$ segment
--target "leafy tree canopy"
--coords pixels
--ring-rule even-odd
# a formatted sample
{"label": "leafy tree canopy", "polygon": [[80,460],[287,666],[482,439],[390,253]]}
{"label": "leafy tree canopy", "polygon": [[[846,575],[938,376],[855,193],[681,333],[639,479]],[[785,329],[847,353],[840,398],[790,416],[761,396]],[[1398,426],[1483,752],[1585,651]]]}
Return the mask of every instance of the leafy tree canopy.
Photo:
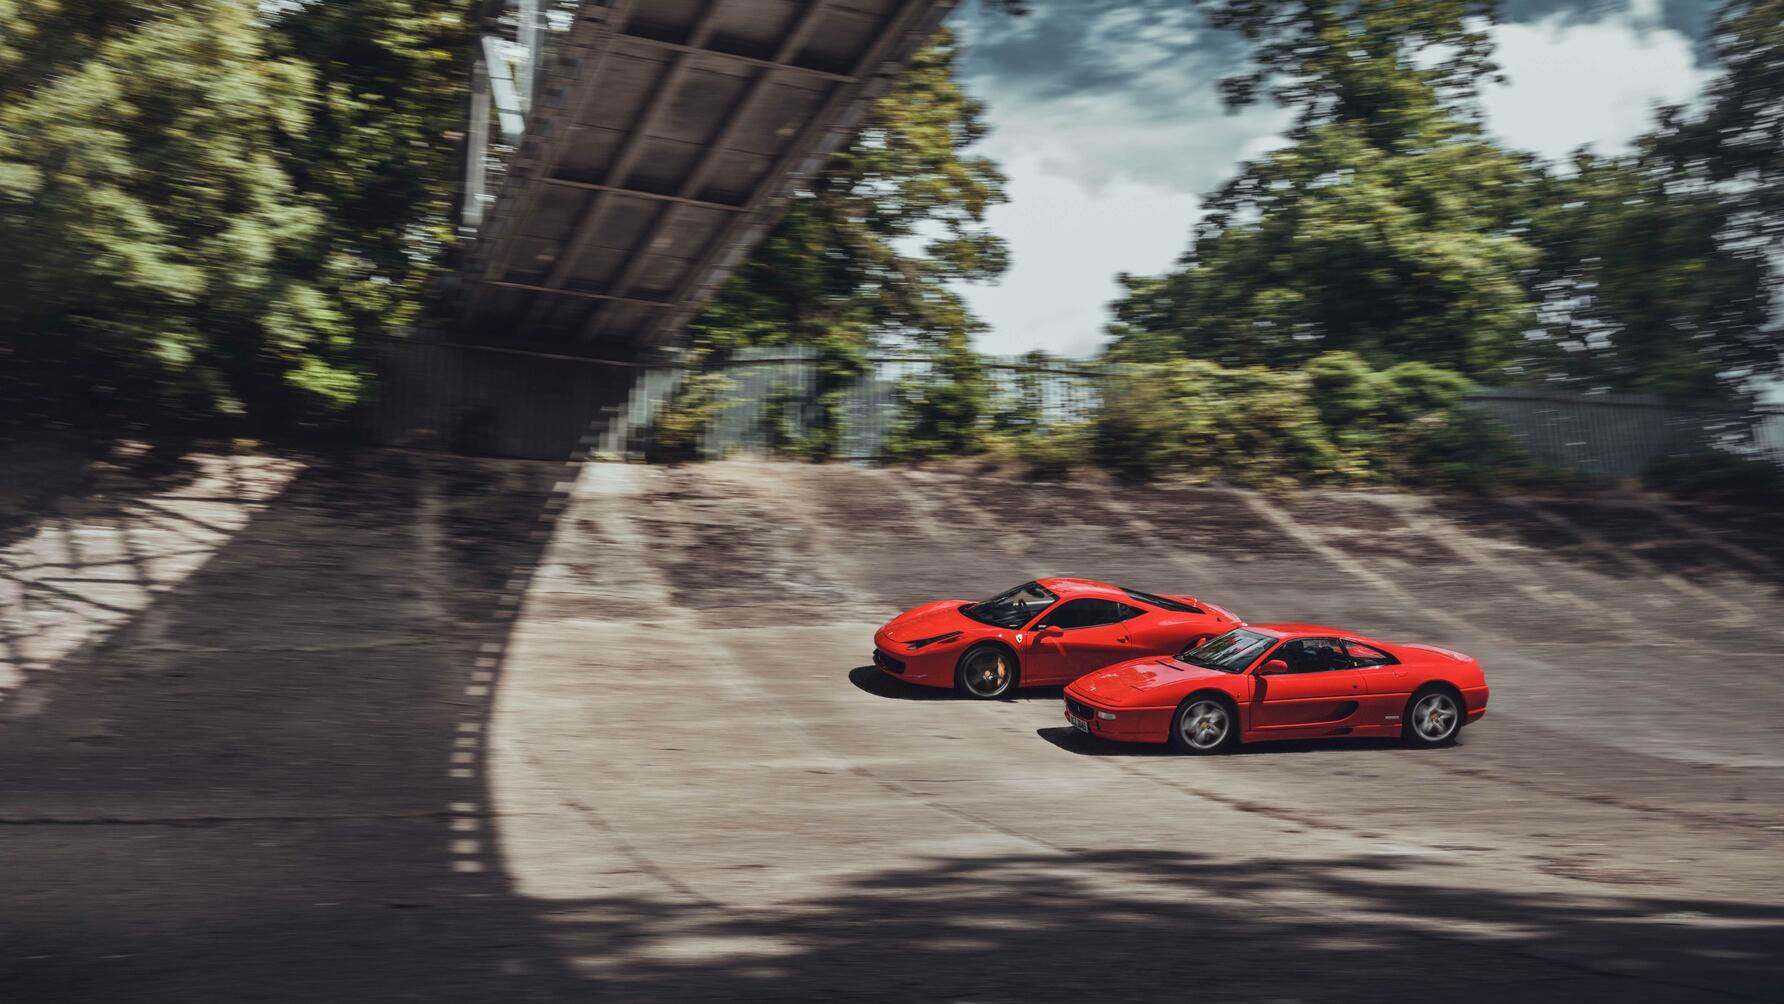
{"label": "leafy tree canopy", "polygon": [[474,36],[476,0],[327,0],[279,11],[269,23],[276,51],[311,68],[305,99],[313,122],[308,130],[284,136],[284,152],[296,187],[327,207],[323,243],[333,262],[331,293],[362,334],[389,334],[414,321],[421,310],[428,281],[438,273],[453,238],[453,204],[461,158],[458,133],[463,129],[469,85],[467,55]]}
{"label": "leafy tree canopy", "polygon": [[94,411],[109,408],[107,401],[139,395],[188,413],[240,412],[248,401],[344,403],[357,394],[361,377],[346,360],[345,320],[317,283],[316,240],[325,223],[317,207],[296,193],[274,152],[280,140],[307,129],[304,94],[311,84],[307,67],[267,57],[253,4],[228,0],[0,0],[0,197],[0,266],[10,294],[0,299],[0,354],[24,393],[43,393],[48,382]]}
{"label": "leafy tree canopy", "polygon": [[1625,158],[1603,158],[1583,151],[1574,158],[1572,174],[1541,176],[1530,189],[1527,226],[1542,257],[1522,278],[1539,313],[1525,350],[1530,373],[1583,386],[1660,394],[1697,401],[1739,397],[1750,391],[1748,377],[1777,369],[1781,345],[1766,325],[1770,305],[1765,250],[1730,237],[1739,209],[1711,187],[1688,182],[1647,153]]}
{"label": "leafy tree canopy", "polygon": [[1473,113],[1470,103],[1482,79],[1495,75],[1488,27],[1498,8],[1495,0],[1200,0],[1209,25],[1236,31],[1253,45],[1254,70],[1221,81],[1229,107],[1238,108],[1267,96],[1301,113],[1292,136],[1299,139],[1325,123],[1358,123],[1376,149],[1392,149],[1411,140],[1429,140],[1434,107]]}
{"label": "leafy tree canopy", "polygon": [[366,390],[359,338],[396,329],[414,319],[449,240],[455,154],[453,130],[461,129],[473,0],[438,5],[412,0],[348,0],[273,6],[245,0],[0,0],[0,262],[15,293],[0,302],[0,346],[19,399],[61,399],[65,411],[84,406],[162,420],[242,413],[281,425],[345,409]]}
{"label": "leafy tree canopy", "polygon": [[954,77],[958,54],[952,34],[945,31],[916,58],[889,95],[877,103],[855,140],[833,156],[779,225],[690,327],[696,361],[716,362],[743,345],[801,344],[818,347],[827,386],[832,390],[860,371],[870,348],[905,345],[920,348],[938,361],[934,376],[915,392],[914,440],[954,448],[966,445],[985,395],[969,339],[978,324],[950,283],[996,277],[1008,264],[1005,244],[983,226],[988,208],[1003,201],[1003,176],[990,160],[963,152],[985,134],[981,104],[964,93]]}
{"label": "leafy tree canopy", "polygon": [[1157,359],[1180,353],[1242,365],[1292,366],[1332,349],[1357,352],[1381,365],[1418,359],[1487,378],[1513,362],[1535,314],[1518,277],[1538,260],[1538,251],[1514,229],[1520,189],[1532,175],[1529,160],[1501,151],[1483,136],[1468,101],[1476,80],[1492,71],[1476,16],[1486,10],[1482,4],[1309,0],[1297,3],[1209,3],[1211,22],[1239,30],[1257,44],[1258,71],[1228,82],[1229,97],[1239,103],[1257,99],[1261,85],[1274,81],[1272,95],[1301,112],[1291,145],[1244,166],[1238,176],[1213,195],[1178,270],[1159,278],[1122,277],[1129,295],[1116,306],[1117,358]]}
{"label": "leafy tree canopy", "polygon": [[1353,351],[1378,367],[1419,360],[1486,381],[1541,380],[1701,397],[1740,395],[1749,376],[1777,369],[1779,345],[1768,329],[1767,228],[1764,177],[1775,179],[1779,103],[1763,100],[1777,85],[1777,0],[1746,0],[1725,9],[1719,39],[1729,69],[1701,120],[1672,110],[1632,156],[1604,158],[1583,152],[1563,171],[1500,147],[1482,132],[1474,89],[1493,73],[1483,3],[1327,0],[1275,3],[1205,0],[1211,23],[1238,30],[1254,43],[1258,68],[1228,83],[1229,98],[1240,104],[1268,94],[1300,112],[1288,146],[1251,163],[1215,194],[1178,269],[1157,278],[1121,277],[1129,292],[1116,306],[1115,359],[1158,361],[1182,354],[1235,365],[1298,366],[1326,351]]}

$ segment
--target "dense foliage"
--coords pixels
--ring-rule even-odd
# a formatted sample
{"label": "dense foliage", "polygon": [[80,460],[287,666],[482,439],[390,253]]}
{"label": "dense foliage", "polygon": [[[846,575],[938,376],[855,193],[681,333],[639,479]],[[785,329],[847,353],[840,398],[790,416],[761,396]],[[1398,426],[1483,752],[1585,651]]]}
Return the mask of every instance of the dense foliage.
{"label": "dense foliage", "polygon": [[1420,362],[1407,362],[1376,371],[1355,354],[1335,351],[1315,358],[1304,368],[1286,371],[1257,366],[1229,368],[1204,360],[1185,359],[1120,367],[1108,379],[1106,400],[1094,424],[1095,453],[1116,471],[1137,476],[1177,473],[1255,483],[1291,480],[1388,481],[1453,485],[1467,483],[1510,457],[1501,443],[1461,405],[1469,383],[1455,374]]}
{"label": "dense foliage", "polygon": [[1515,232],[1521,207],[1515,194],[1529,169],[1525,160],[1497,149],[1483,134],[1471,102],[1479,81],[1493,71],[1480,17],[1491,5],[1457,2],[1404,3],[1309,0],[1293,3],[1230,2],[1206,4],[1211,24],[1237,30],[1254,43],[1257,71],[1224,83],[1235,107],[1269,95],[1299,112],[1289,146],[1251,163],[1212,197],[1180,269],[1157,279],[1124,278],[1130,293],[1117,307],[1118,359],[1163,359],[1179,353],[1239,365],[1292,366],[1331,350],[1355,351],[1382,365],[1415,358],[1482,377],[1496,374],[1517,357],[1518,342],[1535,317],[1518,277],[1538,260],[1537,250]]}
{"label": "dense foliage", "polygon": [[[986,210],[1003,200],[1003,177],[988,159],[963,152],[984,134],[981,104],[965,95],[955,78],[958,52],[951,34],[944,31],[919,55],[891,92],[876,104],[855,141],[834,154],[777,228],[691,325],[694,367],[720,366],[731,352],[748,344],[815,346],[820,356],[820,406],[815,432],[795,450],[817,456],[832,453],[839,428],[835,413],[843,386],[862,372],[873,349],[913,348],[935,360],[933,374],[907,388],[908,422],[899,440],[906,453],[956,452],[972,448],[987,395],[980,364],[969,343],[978,326],[951,282],[994,278],[1007,266],[1006,246],[983,227]],[[667,423],[679,429],[692,409],[711,415],[724,385],[709,374],[691,379]],[[675,439],[675,451],[689,447],[686,437]]]}
{"label": "dense foliage", "polygon": [[1586,387],[1661,394],[1688,400],[1713,401],[1747,396],[1751,376],[1776,371],[1784,345],[1767,326],[1770,284],[1765,249],[1730,237],[1737,210],[1716,188],[1684,181],[1654,156],[1652,138],[1638,154],[1620,159],[1577,154],[1569,174],[1536,176],[1529,185],[1528,225],[1541,256],[1521,280],[1538,312],[1535,325],[1524,336],[1520,374]]}
{"label": "dense foliage", "polygon": [[367,388],[358,340],[413,318],[445,233],[452,141],[445,133],[461,121],[466,18],[440,5],[398,0],[308,4],[274,13],[270,26],[251,0],[0,0],[0,247],[8,294],[0,299],[0,353],[8,400],[69,416],[106,414],[171,423],[240,414],[277,427],[327,416],[353,404]]}
{"label": "dense foliage", "polygon": [[461,163],[460,141],[468,106],[469,70],[476,0],[331,0],[285,9],[268,23],[277,52],[310,67],[305,105],[311,111],[309,128],[283,137],[285,159],[299,191],[312,196],[324,209],[323,247],[331,262],[327,290],[358,336],[392,334],[415,322],[423,309],[429,281],[439,273],[454,236],[454,203]]}
{"label": "dense foliage", "polygon": [[0,218],[0,261],[9,294],[0,299],[0,351],[19,395],[53,396],[103,412],[144,397],[175,413],[239,412],[251,401],[308,398],[325,403],[350,401],[358,391],[358,375],[341,361],[349,347],[347,319],[326,294],[318,241],[325,225],[323,213],[297,191],[275,151],[281,138],[303,132],[310,71],[300,63],[268,58],[252,4],[224,0],[190,0],[177,4],[136,0],[0,0]]}
{"label": "dense foliage", "polygon": [[1737,241],[1775,248],[1784,244],[1784,0],[1729,0],[1720,10],[1710,38],[1723,71],[1709,86],[1702,111],[1694,116],[1679,109],[1668,110],[1657,133],[1659,151],[1672,157],[1675,168],[1689,173],[1694,179],[1717,185],[1736,210],[1727,214]]}
{"label": "dense foliage", "polygon": [[[1031,392],[1004,393],[970,340],[979,327],[955,288],[1002,273],[1008,252],[984,221],[1005,194],[997,166],[969,151],[985,130],[982,107],[959,87],[955,39],[942,33],[692,326],[691,371],[656,440],[668,456],[687,456],[726,400],[725,360],[742,346],[795,345],[816,349],[821,369],[815,402],[777,394],[768,410],[773,442],[786,452],[827,457],[839,445],[841,396],[879,350],[913,351],[928,367],[901,388],[904,409],[886,452],[897,457],[949,456],[993,448],[1055,467],[1096,455],[1129,471],[1227,472],[1245,478],[1464,480],[1497,461],[1496,444],[1455,406],[1470,382],[1559,384],[1744,403],[1784,359],[1777,300],[1784,233],[1784,0],[1727,0],[1709,39],[1720,68],[1702,102],[1665,110],[1629,153],[1553,163],[1503,148],[1482,129],[1478,89],[1497,74],[1490,47],[1492,0],[1197,0],[1209,23],[1250,43],[1253,68],[1222,84],[1230,105],[1277,100],[1296,113],[1285,146],[1246,164],[1214,194],[1179,265],[1160,277],[1123,277],[1101,414],[1050,427]],[[415,322],[452,247],[451,210],[477,3],[415,0],[0,0],[0,360],[0,401],[49,411],[200,420],[239,415],[282,429],[339,415],[371,390],[364,343]],[[1020,14],[1021,0],[986,2]]]}
{"label": "dense foliage", "polygon": [[1767,320],[1773,310],[1767,249],[1777,245],[1780,28],[1776,0],[1738,0],[1724,8],[1717,37],[1727,68],[1706,113],[1694,118],[1672,109],[1628,157],[1582,154],[1566,166],[1503,150],[1482,132],[1475,92],[1494,72],[1484,28],[1491,3],[1305,0],[1289,3],[1206,0],[1210,23],[1237,30],[1255,45],[1256,71],[1225,83],[1234,104],[1257,100],[1265,91],[1299,112],[1288,146],[1251,163],[1209,200],[1209,209],[1178,269],[1157,278],[1123,277],[1129,293],[1116,307],[1114,358],[1151,362],[1184,355],[1236,365],[1296,366],[1333,349],[1356,352],[1380,367],[1414,359],[1491,382],[1536,381],[1704,398],[1742,398],[1752,393],[1754,376],[1778,371],[1784,342]]}
{"label": "dense foliage", "polygon": [[[1043,466],[1058,466],[1065,450],[1138,474],[1172,471],[1253,479],[1295,478],[1460,483],[1526,473],[1502,441],[1459,407],[1470,380],[1639,391],[1697,400],[1751,401],[1762,377],[1779,372],[1784,346],[1777,323],[1778,247],[1784,244],[1784,6],[1776,0],[1734,0],[1721,8],[1713,41],[1725,68],[1699,110],[1667,109],[1627,156],[1580,154],[1561,166],[1501,148],[1482,128],[1476,92],[1495,75],[1487,31],[1495,4],[1441,0],[1203,0],[1209,24],[1239,32],[1253,47],[1255,69],[1222,85],[1233,107],[1271,97],[1298,112],[1285,147],[1248,164],[1212,197],[1179,268],[1159,277],[1122,277],[1129,292],[1117,305],[1105,404],[1093,424],[996,441]],[[1754,478],[1755,464],[1710,456],[1684,464],[1731,479]]]}

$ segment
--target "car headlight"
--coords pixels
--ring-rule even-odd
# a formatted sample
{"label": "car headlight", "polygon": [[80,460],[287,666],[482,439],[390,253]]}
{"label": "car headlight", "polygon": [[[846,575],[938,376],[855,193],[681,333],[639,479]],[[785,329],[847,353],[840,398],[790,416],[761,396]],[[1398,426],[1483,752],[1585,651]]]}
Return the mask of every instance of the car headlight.
{"label": "car headlight", "polygon": [[916,651],[928,646],[954,641],[961,637],[962,632],[955,631],[932,637],[911,641],[906,643],[908,651]]}
{"label": "car headlight", "polygon": [[1104,720],[1115,720],[1116,716],[1114,713],[1106,711],[1098,710],[1097,715],[1098,718]]}

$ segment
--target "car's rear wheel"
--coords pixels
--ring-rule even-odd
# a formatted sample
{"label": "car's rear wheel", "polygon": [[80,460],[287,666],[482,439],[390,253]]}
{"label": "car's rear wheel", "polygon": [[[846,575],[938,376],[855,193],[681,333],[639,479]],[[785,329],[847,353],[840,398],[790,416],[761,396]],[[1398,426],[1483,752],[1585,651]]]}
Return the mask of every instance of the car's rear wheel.
{"label": "car's rear wheel", "polygon": [[1018,669],[1014,657],[1008,650],[996,645],[981,645],[968,650],[962,657],[957,665],[957,689],[965,696],[980,699],[994,699],[1006,696],[1015,689],[1018,677]]}
{"label": "car's rear wheel", "polygon": [[1214,697],[1195,697],[1185,702],[1178,710],[1172,721],[1170,743],[1177,751],[1198,755],[1209,755],[1223,751],[1233,744],[1237,735],[1237,718],[1231,706]]}
{"label": "car's rear wheel", "polygon": [[1417,693],[1409,700],[1403,719],[1403,735],[1410,745],[1421,747],[1432,747],[1454,742],[1462,723],[1461,706],[1455,695],[1446,689],[1434,688]]}

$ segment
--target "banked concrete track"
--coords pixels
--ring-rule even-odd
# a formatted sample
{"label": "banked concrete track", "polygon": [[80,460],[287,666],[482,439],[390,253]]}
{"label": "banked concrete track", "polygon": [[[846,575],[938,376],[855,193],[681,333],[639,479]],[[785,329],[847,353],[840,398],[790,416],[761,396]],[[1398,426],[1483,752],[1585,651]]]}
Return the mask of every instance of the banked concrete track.
{"label": "banked concrete track", "polygon": [[[158,474],[113,471],[3,538],[8,650],[27,661],[0,703],[0,998],[11,1000],[1381,1000],[1776,1000],[1784,997],[1784,755],[1781,751],[1784,533],[1766,516],[1645,500],[1469,500],[1323,492],[1276,497],[1212,487],[1037,483],[978,475],[743,463],[674,468],[475,462],[390,451],[342,458],[202,458]],[[1198,760],[1082,742],[1062,728],[1056,692],[973,704],[896,687],[864,669],[872,626],[919,599],[979,595],[1043,573],[1074,573],[1211,596],[1254,619],[1305,618],[1457,647],[1482,657],[1494,685],[1493,711],[1453,748],[1413,752],[1384,743],[1289,744]]]}

